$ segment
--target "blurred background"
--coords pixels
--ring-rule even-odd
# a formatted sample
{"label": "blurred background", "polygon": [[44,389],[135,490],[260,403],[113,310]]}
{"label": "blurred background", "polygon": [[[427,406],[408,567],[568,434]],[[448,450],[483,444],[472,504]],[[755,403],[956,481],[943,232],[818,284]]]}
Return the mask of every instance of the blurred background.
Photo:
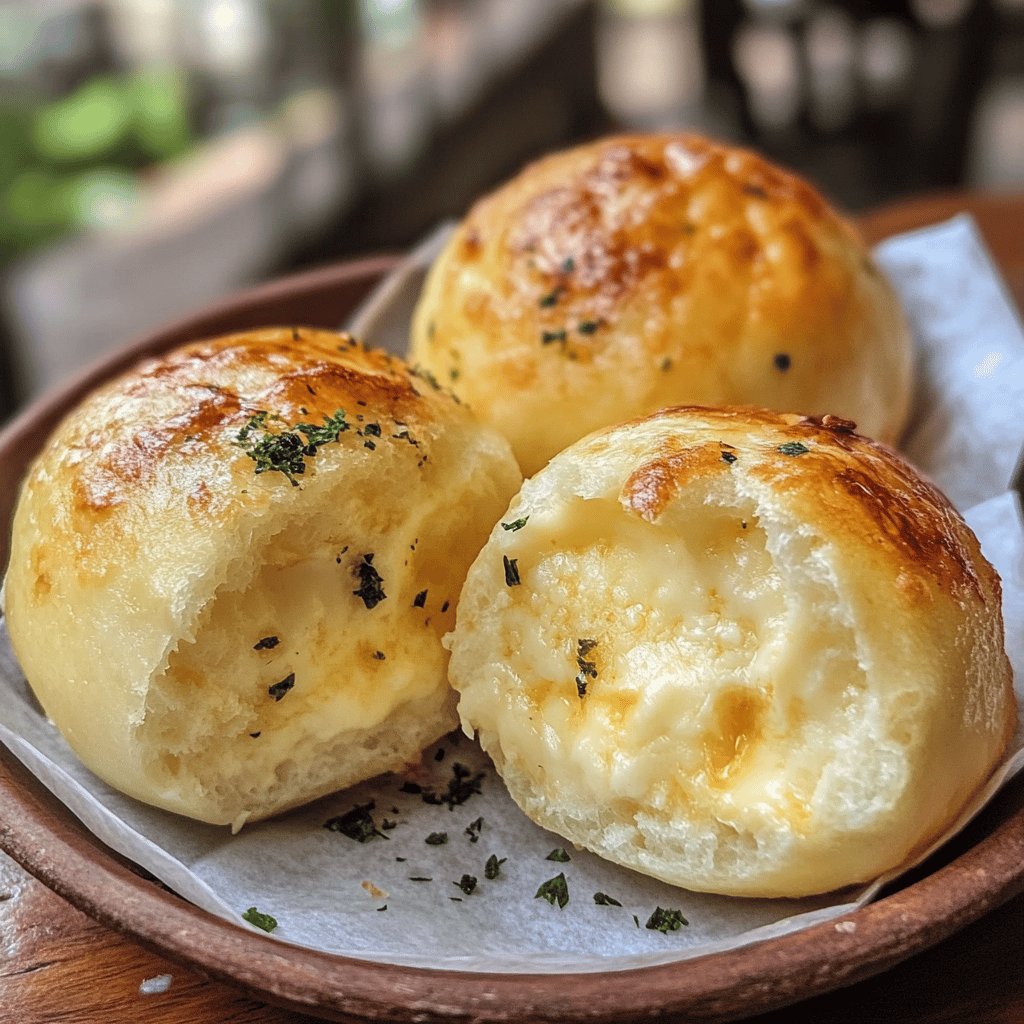
{"label": "blurred background", "polygon": [[346,255],[403,248],[539,153],[619,129],[690,128],[755,146],[813,179],[836,202],[853,213],[915,193],[955,188],[1020,189],[1024,184],[1024,0],[385,0],[1,0],[0,5],[0,421],[31,397],[110,349],[251,281]]}

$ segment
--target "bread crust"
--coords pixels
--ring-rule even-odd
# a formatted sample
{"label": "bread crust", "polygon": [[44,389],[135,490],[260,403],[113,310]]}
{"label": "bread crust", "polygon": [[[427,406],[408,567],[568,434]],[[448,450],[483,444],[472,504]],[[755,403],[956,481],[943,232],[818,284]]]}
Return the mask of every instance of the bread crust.
{"label": "bread crust", "polygon": [[[348,336],[310,329],[274,328],[198,342],[145,362],[94,392],[60,424],[29,471],[15,514],[4,607],[14,651],[44,708],[85,764],[112,785],[155,805],[218,824],[261,817],[403,764],[454,723],[440,639],[448,626],[465,570],[520,478],[506,443],[427,377],[413,375],[400,359],[367,348]],[[258,458],[257,442],[291,435],[301,451]],[[420,590],[431,590],[431,600],[413,604]]]}
{"label": "bread crust", "polygon": [[864,433],[894,443],[906,422],[910,396],[911,338],[896,298],[854,230],[806,182],[754,154],[689,134],[611,137],[538,160],[471,209],[429,274],[413,323],[411,358],[451,385],[482,417],[506,434],[527,476],[554,454],[589,431],[673,404],[751,404],[818,415],[832,413],[855,419]]}
{"label": "bread crust", "polygon": [[[515,799],[536,822],[610,859],[687,888],[737,895],[798,897],[866,881],[909,861],[950,825],[1002,756],[1017,721],[1010,666],[1004,651],[999,580],[970,530],[945,498],[887,446],[857,435],[852,422],[743,408],[678,407],[591,435],[566,450],[523,486],[502,521],[526,523],[514,531],[494,530],[468,575],[452,637],[450,673],[464,727],[477,730]],[[509,587],[501,569],[513,560],[520,584]]]}

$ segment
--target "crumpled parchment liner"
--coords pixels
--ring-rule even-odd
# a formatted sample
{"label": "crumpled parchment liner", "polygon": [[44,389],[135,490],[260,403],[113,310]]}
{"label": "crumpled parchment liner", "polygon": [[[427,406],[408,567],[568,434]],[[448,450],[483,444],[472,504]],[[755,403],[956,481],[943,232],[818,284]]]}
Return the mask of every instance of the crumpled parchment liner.
{"label": "crumpled parchment liner", "polygon": [[[0,627],[0,739],[100,840],[142,866],[194,904],[243,926],[240,914],[253,904],[279,921],[275,938],[329,952],[412,966],[511,972],[601,971],[666,963],[779,935],[831,918],[840,918],[874,897],[887,878],[857,890],[800,900],[750,900],[691,893],[650,879],[569,847],[570,863],[545,860],[564,841],[531,823],[512,802],[483,753],[466,737],[449,738],[425,753],[422,783],[444,791],[456,763],[484,772],[480,794],[453,808],[426,804],[417,793],[401,792],[402,778],[381,777],[275,820],[248,826],[236,835],[139,804],[109,788],[83,768],[36,705]],[[1010,479],[1024,440],[1024,332],[971,220],[961,218],[887,241],[875,253],[900,293],[913,325],[919,352],[919,379],[914,418],[903,449],[962,508],[1003,579],[1008,652],[1014,666],[1018,697],[1024,703],[1024,531]],[[408,318],[425,266],[443,236],[431,238],[353,321],[368,340],[404,349]],[[327,819],[372,800],[378,826],[387,818],[398,823],[382,837],[363,844],[321,827]],[[1001,768],[944,839],[955,833],[1024,762],[1024,726],[1019,722],[1010,753]],[[539,885],[561,872],[567,877],[570,901],[563,910],[533,897]],[[665,935],[643,926],[656,906],[683,911],[689,925]],[[489,855],[507,858],[495,880],[484,878]],[[478,878],[476,892],[466,896],[456,884],[465,873]],[[593,893],[604,892],[623,903],[622,908],[594,904]],[[427,845],[425,837],[441,830],[449,835],[445,845]],[[478,817],[484,820],[476,843],[464,832]]]}

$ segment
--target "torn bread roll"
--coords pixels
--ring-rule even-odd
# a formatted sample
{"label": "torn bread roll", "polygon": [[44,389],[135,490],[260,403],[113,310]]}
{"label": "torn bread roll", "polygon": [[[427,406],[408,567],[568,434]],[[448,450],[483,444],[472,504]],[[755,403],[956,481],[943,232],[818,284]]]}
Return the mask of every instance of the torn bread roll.
{"label": "torn bread roll", "polygon": [[414,316],[411,358],[431,371],[509,438],[524,473],[531,475],[561,449],[589,432],[675,403],[750,404],[811,414],[835,413],[857,420],[863,433],[889,442],[897,440],[907,418],[911,383],[911,336],[894,293],[854,230],[805,181],[750,152],[687,134],[612,137],[543,158],[474,206],[432,267]]}
{"label": "torn bread roll", "polygon": [[608,859],[689,889],[747,896],[803,896],[871,879],[919,854],[951,824],[1000,759],[1016,722],[1011,670],[1004,651],[999,579],[951,504],[888,448],[854,434],[851,422],[745,409],[676,408],[590,436],[563,452],[524,486],[471,568],[458,609],[450,669],[464,729],[477,731],[516,801],[535,822]]}
{"label": "torn bread roll", "polygon": [[456,722],[441,637],[451,626],[464,574],[521,479],[507,443],[429,380],[412,375],[403,362],[336,333],[275,328],[193,344],[143,364],[89,396],[58,428],[29,472],[16,510],[4,603],[11,643],[44,709],[85,764],[111,785],[145,802],[211,823],[239,826],[405,764]]}

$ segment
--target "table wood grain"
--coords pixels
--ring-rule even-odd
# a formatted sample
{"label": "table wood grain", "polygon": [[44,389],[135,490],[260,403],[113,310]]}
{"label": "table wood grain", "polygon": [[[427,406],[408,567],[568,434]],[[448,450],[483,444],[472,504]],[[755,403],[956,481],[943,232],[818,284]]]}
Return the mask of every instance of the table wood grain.
{"label": "table wood grain", "polygon": [[[291,1024],[312,1019],[256,1002],[221,984],[174,964],[88,919],[0,852],[0,1020],[6,1024],[117,1024],[122,1021],[149,1024]],[[785,1010],[751,1019],[751,1024],[813,1021],[817,1024],[869,1024],[882,1021],[912,1024],[1018,1024],[1024,1020],[1024,896],[1020,896],[931,950],[875,978]],[[974,215],[1020,308],[1024,308],[1024,196],[980,196],[946,195],[919,199],[874,212],[859,221],[870,242],[966,210]],[[167,991],[144,995],[142,982],[169,975]]]}

